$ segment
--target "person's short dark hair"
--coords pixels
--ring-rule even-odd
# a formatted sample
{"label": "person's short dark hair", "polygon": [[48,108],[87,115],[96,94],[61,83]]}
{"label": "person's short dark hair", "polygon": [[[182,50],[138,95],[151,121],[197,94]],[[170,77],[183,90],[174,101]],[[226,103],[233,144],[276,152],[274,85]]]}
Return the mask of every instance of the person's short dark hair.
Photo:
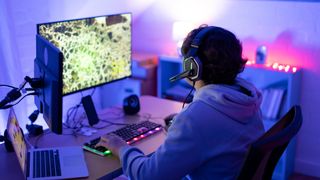
{"label": "person's short dark hair", "polygon": [[[200,45],[197,54],[201,61],[203,69],[201,78],[205,84],[232,84],[239,73],[243,71],[246,63],[248,60],[242,57],[242,47],[241,43],[233,33],[220,27],[216,27],[207,32]],[[203,25],[198,28],[191,31],[186,38],[183,43],[181,50],[182,55],[186,56],[190,48],[192,41],[199,32],[203,29],[208,27]]]}

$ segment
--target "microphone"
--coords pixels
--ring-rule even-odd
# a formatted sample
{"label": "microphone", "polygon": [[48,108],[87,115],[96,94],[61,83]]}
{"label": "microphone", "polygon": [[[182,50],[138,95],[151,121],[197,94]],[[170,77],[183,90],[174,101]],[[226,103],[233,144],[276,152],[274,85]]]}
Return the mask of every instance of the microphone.
{"label": "microphone", "polygon": [[193,69],[189,70],[187,70],[181,73],[170,78],[169,77],[170,82],[173,82],[187,77],[193,74]]}

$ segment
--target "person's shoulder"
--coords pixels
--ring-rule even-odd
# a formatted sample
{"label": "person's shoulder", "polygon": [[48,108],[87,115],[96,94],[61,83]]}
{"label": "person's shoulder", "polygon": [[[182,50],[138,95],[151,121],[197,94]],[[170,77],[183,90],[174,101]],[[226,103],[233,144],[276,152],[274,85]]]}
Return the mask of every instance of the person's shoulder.
{"label": "person's shoulder", "polygon": [[203,112],[206,112],[206,109],[210,109],[211,113],[212,111],[212,109],[208,104],[201,100],[197,100],[192,102],[180,113],[179,114],[180,118],[188,118],[186,119],[196,118],[200,116],[198,115],[204,115]]}

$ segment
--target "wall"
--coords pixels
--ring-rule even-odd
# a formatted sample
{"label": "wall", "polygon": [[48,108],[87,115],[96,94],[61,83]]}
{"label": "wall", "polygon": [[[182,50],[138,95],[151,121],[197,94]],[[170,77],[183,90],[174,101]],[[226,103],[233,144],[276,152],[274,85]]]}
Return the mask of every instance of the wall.
{"label": "wall", "polygon": [[[318,119],[319,119],[317,104],[320,104],[319,88],[320,72],[320,41],[319,37],[320,25],[320,3],[288,1],[243,1],[193,0],[164,0],[160,1],[150,0],[138,0],[134,1],[126,0],[70,0],[66,1],[46,0],[40,1],[34,0],[24,1],[14,0],[8,1],[0,0],[0,34],[1,43],[0,50],[1,64],[6,64],[9,70],[10,80],[5,82],[15,85],[20,82],[24,75],[33,75],[33,60],[35,56],[35,28],[37,23],[67,19],[123,12],[133,12],[133,51],[170,55],[176,55],[175,42],[171,41],[172,22],[177,21],[188,21],[198,24],[205,23],[224,27],[234,32],[243,42],[245,56],[253,60],[255,49],[260,44],[268,45],[268,62],[279,62],[294,65],[303,68],[302,92],[300,97],[304,120],[303,126],[297,140],[296,171],[303,173],[320,177],[320,158],[318,154],[320,150],[320,136]],[[17,105],[18,110],[33,106],[32,98],[26,100],[27,105]],[[27,112],[31,114],[32,108],[27,108]],[[21,73],[12,75],[12,71]],[[3,118],[0,125],[5,124]],[[4,91],[0,91],[2,97]]]}

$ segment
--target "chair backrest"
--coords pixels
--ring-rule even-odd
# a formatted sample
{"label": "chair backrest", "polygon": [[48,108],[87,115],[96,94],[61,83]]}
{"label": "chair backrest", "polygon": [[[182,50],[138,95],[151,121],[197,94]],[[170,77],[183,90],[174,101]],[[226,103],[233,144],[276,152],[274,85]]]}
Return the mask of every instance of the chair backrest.
{"label": "chair backrest", "polygon": [[296,135],[300,128],[302,124],[302,115],[300,106],[296,105],[291,108],[279,121],[257,140],[251,144],[246,158],[238,177],[239,180],[245,180],[258,179],[260,180],[271,179],[274,170],[276,165],[287,146],[292,138]]}

